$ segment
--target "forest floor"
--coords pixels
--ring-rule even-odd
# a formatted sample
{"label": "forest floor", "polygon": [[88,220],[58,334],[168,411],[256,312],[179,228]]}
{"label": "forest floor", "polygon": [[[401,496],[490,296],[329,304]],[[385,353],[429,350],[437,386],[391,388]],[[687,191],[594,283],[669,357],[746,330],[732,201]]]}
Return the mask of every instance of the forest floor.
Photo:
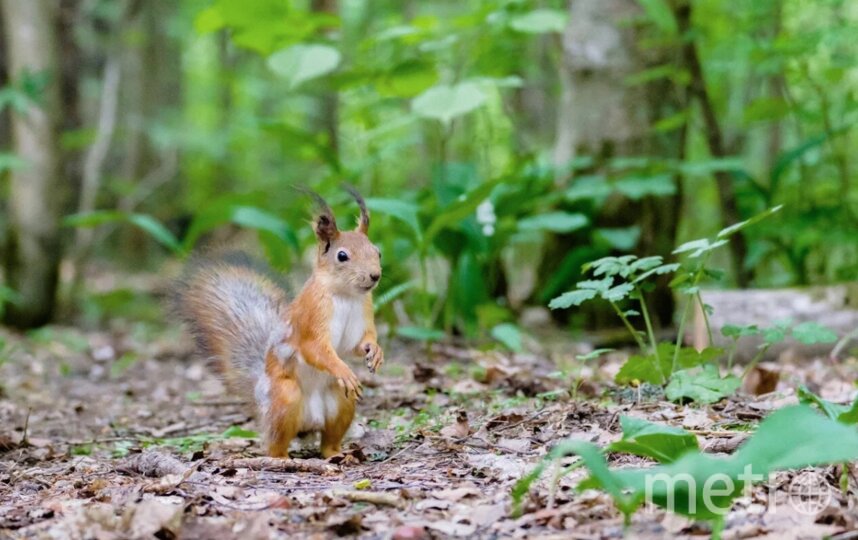
{"label": "forest floor", "polygon": [[[741,395],[712,406],[675,405],[641,391],[617,389],[610,381],[624,357],[613,353],[577,373],[584,381],[572,396],[569,376],[557,377],[558,366],[569,364],[576,354],[567,335],[564,347],[541,346],[539,354],[510,354],[451,345],[426,346],[387,343],[387,363],[377,377],[360,370],[366,390],[345,456],[327,462],[319,459],[314,441],[304,441],[292,461],[265,460],[247,407],[228,395],[206,362],[190,357],[190,345],[176,327],[157,333],[131,326],[122,330],[87,332],[55,326],[25,337],[6,335],[6,363],[0,363],[0,538],[243,538],[321,538],[356,535],[362,538],[621,538],[624,521],[605,493],[573,489],[586,473],[580,468],[553,483],[551,473],[533,486],[520,517],[511,515],[511,493],[515,482],[533,468],[555,443],[570,437],[603,445],[620,437],[620,414],[683,427],[697,434],[703,450],[730,454],[769,411],[796,401],[794,389],[802,382],[831,400],[848,401],[858,372],[854,358],[834,365],[827,359],[781,354],[777,390],[761,396]],[[736,502],[726,524],[725,538],[818,538],[856,529],[858,512],[838,488],[842,470],[830,467],[780,474]],[[698,538],[707,534],[707,526],[650,508],[634,515],[628,534],[634,538]],[[804,513],[789,504],[794,477],[813,474],[831,493],[822,506]],[[646,465],[645,459],[614,454],[608,459],[613,466]]]}

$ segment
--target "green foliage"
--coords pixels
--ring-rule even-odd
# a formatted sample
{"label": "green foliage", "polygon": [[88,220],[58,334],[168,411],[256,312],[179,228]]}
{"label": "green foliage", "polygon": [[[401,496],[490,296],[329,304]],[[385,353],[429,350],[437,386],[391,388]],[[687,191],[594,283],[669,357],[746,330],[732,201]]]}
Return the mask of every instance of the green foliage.
{"label": "green foliage", "polygon": [[308,81],[329,74],[337,68],[341,61],[341,53],[335,48],[330,46],[314,44],[306,45],[300,43],[277,52],[268,57],[267,63],[269,68],[276,74],[287,81],[290,89],[294,89]]}
{"label": "green foliage", "polygon": [[563,31],[567,23],[568,16],[565,11],[546,9],[539,9],[512,17],[509,24],[512,29],[519,32],[533,34],[537,34],[555,32],[559,33]]}
{"label": "green foliage", "polygon": [[516,325],[509,323],[504,323],[493,327],[490,333],[492,337],[513,352],[523,352],[521,331]]}
{"label": "green foliage", "polygon": [[858,424],[858,398],[855,399],[851,405],[843,405],[834,403],[823,399],[809,390],[806,386],[799,386],[798,393],[799,400],[802,404],[816,406],[829,418],[850,425]]}
{"label": "green foliage", "polygon": [[96,211],[85,214],[78,214],[66,217],[62,223],[67,227],[95,227],[111,223],[129,223],[138,227],[150,235],[154,239],[177,255],[184,255],[184,250],[178,239],[160,222],[151,216],[143,214],[114,211]]}
{"label": "green foliage", "polygon": [[[672,254],[685,256],[683,263],[664,263],[662,256],[639,257],[630,255],[604,257],[585,264],[583,270],[592,274],[595,279],[577,282],[575,289],[553,299],[549,304],[550,309],[563,309],[579,305],[598,298],[609,303],[639,346],[641,354],[631,356],[621,368],[616,377],[618,383],[634,384],[647,383],[666,386],[665,393],[671,401],[692,400],[704,403],[712,403],[732,394],[741,386],[741,379],[729,374],[722,376],[715,363],[725,352],[721,349],[711,347],[699,352],[681,346],[684,329],[694,303],[706,311],[699,294],[699,285],[704,278],[717,274],[706,265],[714,250],[727,244],[730,237],[778,212],[781,208],[775,207],[719,231],[714,238],[689,241],[676,248]],[[675,343],[658,343],[652,327],[645,299],[646,288],[655,277],[670,274],[675,274],[670,286],[688,297],[680,322]],[[806,342],[837,339],[831,333],[819,325],[807,323],[793,330],[795,337]],[[732,359],[738,337],[759,333],[758,328],[727,326],[725,335],[735,341],[728,360],[728,371],[732,366]],[[752,368],[771,344],[784,338],[788,329],[777,325],[767,331],[765,343],[758,357],[751,364]],[[631,318],[640,314],[645,322],[647,344],[639,331],[631,324]],[[638,301],[640,312],[624,308],[621,302]]]}
{"label": "green foliage", "polygon": [[620,416],[620,422],[623,434],[621,440],[611,443],[605,449],[610,452],[626,453],[651,458],[661,463],[670,463],[675,461],[687,452],[699,450],[697,439],[694,435],[680,428],[652,423],[641,419],[627,416]]}
{"label": "green foliage", "polygon": [[412,109],[415,114],[422,118],[437,120],[446,126],[454,119],[475,110],[486,102],[486,96],[477,83],[469,81],[465,81],[452,86],[444,84],[435,86],[426,90],[412,101]]}
{"label": "green foliage", "polygon": [[665,389],[665,396],[672,401],[691,400],[701,403],[714,403],[726,396],[732,395],[741,385],[741,379],[732,375],[721,376],[717,366],[713,364],[706,364],[698,371],[680,370],[672,374],[671,380]]}
{"label": "green foliage", "polygon": [[[646,450],[666,458],[662,465],[643,469],[609,469],[601,451],[592,444],[580,441],[566,441],[557,445],[546,460],[518,483],[513,492],[514,510],[520,512],[522,500],[544,469],[546,463],[573,454],[579,456],[591,476],[579,485],[579,489],[599,488],[611,496],[616,506],[628,519],[645,501],[698,520],[713,521],[713,533],[717,533],[720,524],[735,498],[751,483],[765,480],[771,472],[841,462],[858,458],[858,434],[850,427],[822,416],[806,406],[800,405],[775,411],[761,423],[751,438],[734,454],[727,458],[711,456],[689,447],[692,439],[682,437],[681,430],[653,436],[654,442],[661,448],[671,448],[666,453],[653,451],[651,446]],[[632,437],[626,434],[624,425],[624,440]],[[656,429],[640,425],[640,429]],[[633,450],[642,450],[636,444]]]}

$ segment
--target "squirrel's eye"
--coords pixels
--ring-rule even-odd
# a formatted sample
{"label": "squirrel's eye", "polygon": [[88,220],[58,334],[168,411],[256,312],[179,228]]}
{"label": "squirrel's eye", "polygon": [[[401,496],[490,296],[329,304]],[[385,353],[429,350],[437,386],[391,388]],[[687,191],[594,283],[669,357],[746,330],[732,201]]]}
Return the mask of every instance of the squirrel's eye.
{"label": "squirrel's eye", "polygon": [[349,258],[348,254],[344,251],[339,251],[337,254],[337,260],[341,262],[345,262],[349,260]]}

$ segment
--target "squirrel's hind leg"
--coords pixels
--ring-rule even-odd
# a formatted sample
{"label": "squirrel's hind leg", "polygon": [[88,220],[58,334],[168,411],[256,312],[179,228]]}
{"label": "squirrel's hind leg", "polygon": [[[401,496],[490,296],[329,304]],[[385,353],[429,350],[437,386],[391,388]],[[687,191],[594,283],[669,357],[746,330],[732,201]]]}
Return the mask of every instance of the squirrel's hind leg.
{"label": "squirrel's hind leg", "polygon": [[266,374],[270,381],[270,387],[268,393],[269,402],[262,412],[263,420],[266,424],[265,429],[268,448],[268,454],[272,457],[281,457],[288,458],[288,452],[291,441],[298,433],[301,427],[302,411],[302,391],[295,378],[289,373],[281,371],[280,366],[270,358],[267,364]]}
{"label": "squirrel's hind leg", "polygon": [[321,451],[322,457],[326,459],[341,453],[341,449],[342,441],[351,424],[355,414],[355,399],[351,397],[346,397],[338,387],[335,391],[337,396],[338,406],[338,413],[334,416],[327,419],[321,437]]}

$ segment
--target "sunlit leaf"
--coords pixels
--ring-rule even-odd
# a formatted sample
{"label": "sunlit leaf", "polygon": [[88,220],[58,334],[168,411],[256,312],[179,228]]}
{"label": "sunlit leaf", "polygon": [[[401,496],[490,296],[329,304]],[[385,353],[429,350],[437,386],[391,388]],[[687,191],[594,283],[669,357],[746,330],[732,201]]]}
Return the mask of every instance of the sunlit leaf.
{"label": "sunlit leaf", "polygon": [[269,55],[267,62],[269,68],[276,74],[288,81],[291,90],[305,82],[325,75],[332,72],[340,65],[341,55],[339,51],[333,47],[327,45],[313,44],[297,44]]}
{"label": "sunlit leaf", "polygon": [[486,100],[486,96],[477,83],[466,81],[452,86],[444,84],[434,86],[423,92],[412,101],[412,109],[414,113],[423,118],[437,120],[444,124],[448,124],[454,119],[475,110],[484,104]]}

